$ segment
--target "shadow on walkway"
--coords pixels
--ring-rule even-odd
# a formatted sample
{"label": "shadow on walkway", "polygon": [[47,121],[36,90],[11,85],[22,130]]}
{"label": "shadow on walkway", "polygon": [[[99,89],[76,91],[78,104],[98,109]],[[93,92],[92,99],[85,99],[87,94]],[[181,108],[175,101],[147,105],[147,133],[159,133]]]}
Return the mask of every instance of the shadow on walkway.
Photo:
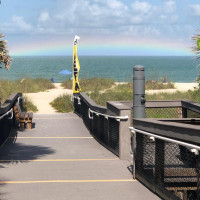
{"label": "shadow on walkway", "polygon": [[18,132],[16,129],[13,129],[10,135],[11,138],[8,139],[6,143],[0,151],[0,168],[4,168],[5,167],[1,165],[4,164],[13,164],[29,162],[29,160],[33,160],[38,159],[46,155],[50,154],[54,154],[56,152],[51,147],[47,147],[36,145],[28,145],[21,143],[16,143],[17,136]]}
{"label": "shadow on walkway", "polygon": [[[16,143],[18,132],[18,130],[16,129],[12,129],[10,136],[11,138],[10,137],[0,151],[0,169],[7,167],[4,165],[13,164],[23,163],[27,163],[30,161],[28,160],[33,160],[41,158],[43,156],[50,154],[54,154],[55,152],[56,151],[49,147],[38,146],[34,145],[26,145],[22,143]],[[7,180],[1,176],[0,179],[0,188],[1,188],[7,184],[1,182],[6,182]],[[3,196],[7,194],[5,193],[0,192],[0,200],[4,200],[4,198]]]}

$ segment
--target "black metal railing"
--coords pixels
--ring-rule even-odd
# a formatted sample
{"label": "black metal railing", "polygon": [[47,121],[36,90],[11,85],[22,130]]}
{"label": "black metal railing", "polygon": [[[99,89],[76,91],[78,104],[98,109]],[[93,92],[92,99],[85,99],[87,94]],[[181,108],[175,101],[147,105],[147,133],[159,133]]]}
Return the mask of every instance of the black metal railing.
{"label": "black metal railing", "polygon": [[200,198],[199,189],[200,191],[200,157],[199,153],[200,149],[200,146],[176,140],[160,136],[144,131],[136,129],[133,129],[134,137],[136,137],[136,140],[134,148],[135,152],[134,157],[134,170],[136,178],[140,180],[146,185],[165,199],[182,200],[199,200]]}
{"label": "black metal railing", "polygon": [[81,116],[86,126],[94,137],[97,140],[103,145],[115,154],[119,156],[119,128],[120,120],[125,120],[129,118],[127,116],[123,116],[121,117],[117,115],[116,114],[105,107],[97,105],[94,101],[89,98],[85,93],[81,93],[80,95],[74,96],[74,104],[75,112]]}
{"label": "black metal railing", "polygon": [[15,120],[15,117],[13,115],[13,108],[16,103],[18,100],[18,98],[22,96],[20,93],[17,93],[13,94],[6,100],[4,104],[1,105],[0,112],[0,146],[5,142],[8,137],[11,130],[13,124]]}
{"label": "black metal railing", "polygon": [[200,200],[200,120],[200,104],[186,100],[184,101],[159,101],[147,102],[147,107],[146,112],[147,118],[139,119],[133,119],[134,132],[136,136],[136,140],[132,142],[134,150],[134,166],[135,176],[148,187],[165,199]]}
{"label": "black metal railing", "polygon": [[194,118],[192,117],[199,118],[200,116],[200,109],[199,104],[188,100],[181,100],[179,101],[147,101],[146,104],[146,118]]}
{"label": "black metal railing", "polygon": [[[157,100],[159,101],[146,101],[145,105],[146,111],[146,118],[194,118],[200,118],[200,104],[187,100],[169,100],[163,101]],[[122,103],[126,105],[127,105],[131,110],[133,106],[133,102],[131,101],[121,101]]]}
{"label": "black metal railing", "polygon": [[[200,200],[200,158],[199,154],[200,150],[200,127],[195,125],[200,125],[199,116],[200,118],[200,104],[186,100],[184,101],[146,101],[146,118],[140,119],[133,119],[133,125],[135,130],[136,140],[132,142],[134,155],[134,169],[136,177],[148,187],[165,199],[178,200]],[[120,120],[111,116],[118,116],[105,107],[96,105],[88,96],[83,93],[75,97],[74,102],[75,111],[82,117],[85,124],[95,138],[102,144],[118,156],[119,154],[119,134]],[[129,102],[121,101],[121,103],[132,109],[133,102]],[[143,133],[145,132],[154,135],[152,136]]]}

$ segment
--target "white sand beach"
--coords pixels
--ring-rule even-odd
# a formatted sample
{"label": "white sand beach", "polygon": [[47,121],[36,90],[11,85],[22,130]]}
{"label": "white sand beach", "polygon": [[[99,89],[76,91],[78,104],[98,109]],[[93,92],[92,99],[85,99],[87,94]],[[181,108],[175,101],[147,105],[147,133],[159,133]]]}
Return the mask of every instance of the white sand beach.
{"label": "white sand beach", "polygon": [[[44,92],[34,93],[29,93],[23,94],[26,96],[37,106],[38,110],[38,112],[36,113],[43,114],[51,114],[56,113],[55,109],[50,105],[50,101],[51,103],[53,100],[61,95],[67,94],[72,95],[73,93],[73,91],[69,89],[63,89],[65,88],[61,87],[61,83],[54,83],[55,87],[54,89],[51,89]],[[149,94],[162,93],[167,92],[172,93],[178,91],[184,92],[189,90],[193,90],[195,89],[193,88],[198,86],[198,83],[174,83],[175,85],[175,89],[156,90],[146,90],[146,93]]]}

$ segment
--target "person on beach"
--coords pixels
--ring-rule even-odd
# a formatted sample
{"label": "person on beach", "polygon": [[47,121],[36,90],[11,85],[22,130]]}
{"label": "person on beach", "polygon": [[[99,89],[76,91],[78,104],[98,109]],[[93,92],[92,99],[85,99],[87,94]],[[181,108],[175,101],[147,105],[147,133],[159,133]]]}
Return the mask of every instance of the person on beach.
{"label": "person on beach", "polygon": [[166,77],[164,75],[162,78],[162,83],[166,83]]}

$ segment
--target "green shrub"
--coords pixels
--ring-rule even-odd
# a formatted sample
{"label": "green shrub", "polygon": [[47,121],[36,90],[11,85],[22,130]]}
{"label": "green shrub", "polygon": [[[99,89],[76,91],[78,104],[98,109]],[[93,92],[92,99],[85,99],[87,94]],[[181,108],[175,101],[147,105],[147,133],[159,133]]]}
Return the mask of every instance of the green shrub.
{"label": "green shrub", "polygon": [[50,103],[54,109],[55,108],[58,112],[64,113],[68,112],[72,112],[74,110],[73,103],[71,101],[71,96],[69,95],[63,95],[55,99]]}
{"label": "green shrub", "polygon": [[33,104],[29,98],[23,96],[23,109],[24,111],[28,111],[37,112],[38,111],[37,107]]}

